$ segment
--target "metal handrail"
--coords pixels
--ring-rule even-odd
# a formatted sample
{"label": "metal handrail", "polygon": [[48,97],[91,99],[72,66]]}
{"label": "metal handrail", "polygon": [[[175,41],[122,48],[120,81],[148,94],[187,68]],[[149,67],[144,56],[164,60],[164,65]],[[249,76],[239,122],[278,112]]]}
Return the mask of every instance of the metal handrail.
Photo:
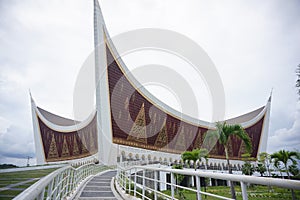
{"label": "metal handrail", "polygon": [[32,185],[13,199],[18,200],[33,200],[38,199],[36,200],[51,199],[65,199],[69,196],[71,196],[89,176],[94,175],[100,172],[103,168],[103,166],[94,164],[95,163],[89,163],[76,168],[72,166],[66,166],[62,168],[58,169],[44,177],[37,182]]}
{"label": "metal handrail", "polygon": [[[201,200],[201,195],[206,195],[221,199],[230,199],[230,198],[221,196],[214,194],[201,191],[200,177],[217,179],[236,182],[240,182],[241,188],[242,197],[244,200],[248,200],[247,188],[247,184],[254,184],[259,185],[274,186],[291,189],[300,190],[300,181],[280,179],[263,177],[257,177],[245,175],[230,174],[202,171],[190,171],[177,169],[163,168],[151,166],[131,166],[123,167],[119,165],[118,168],[117,178],[117,182],[122,190],[126,192],[133,192],[134,196],[138,194],[144,199],[149,199],[145,194],[145,190],[150,191],[154,193],[154,199],[157,199],[157,196],[163,194],[157,190],[157,184],[162,182],[167,185],[171,186],[171,196],[169,196],[169,199],[175,199],[174,194],[174,188],[181,188],[195,192],[197,196],[197,200]],[[191,176],[195,177],[196,181],[196,189],[194,189],[178,185],[175,184],[174,174],[179,174]],[[157,176],[158,172],[163,172],[171,174],[171,183],[160,181]],[[154,178],[146,177],[145,175],[145,171],[154,173]],[[153,188],[144,184],[146,180],[148,181],[152,181],[155,187]],[[142,185],[137,182],[137,178],[142,179]],[[141,190],[142,188],[142,193],[136,191],[138,186]],[[135,185],[133,191],[131,191],[131,184]],[[141,173],[138,176],[137,172]],[[163,196],[165,197],[165,193]]]}

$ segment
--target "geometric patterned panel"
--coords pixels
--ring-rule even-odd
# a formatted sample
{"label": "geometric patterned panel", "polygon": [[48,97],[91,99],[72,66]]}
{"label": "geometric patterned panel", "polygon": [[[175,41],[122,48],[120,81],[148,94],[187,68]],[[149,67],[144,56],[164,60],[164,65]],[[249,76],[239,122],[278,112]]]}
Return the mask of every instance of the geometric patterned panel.
{"label": "geometric patterned panel", "polygon": [[41,135],[44,153],[46,161],[47,162],[65,161],[66,160],[77,159],[90,156],[98,152],[97,135],[97,119],[95,114],[93,120],[85,127],[77,131],[67,132],[61,132],[54,130],[50,128],[38,117],[39,126]]}
{"label": "geometric patterned panel", "polygon": [[[204,127],[184,121],[173,115],[164,111],[158,107],[148,98],[141,93],[131,81],[125,73],[118,61],[118,58],[115,58],[108,44],[106,44],[106,51],[108,71],[108,78],[110,101],[111,120],[112,126],[113,143],[146,149],[180,154],[185,151],[203,147],[203,142],[208,128]],[[258,122],[246,130],[252,140],[253,151],[251,156],[256,157],[261,136],[264,116]],[[230,143],[229,155],[230,159],[241,159],[241,156],[244,152],[244,148],[240,139],[232,137]],[[225,159],[225,155],[223,146],[217,143],[209,153],[209,157]]]}

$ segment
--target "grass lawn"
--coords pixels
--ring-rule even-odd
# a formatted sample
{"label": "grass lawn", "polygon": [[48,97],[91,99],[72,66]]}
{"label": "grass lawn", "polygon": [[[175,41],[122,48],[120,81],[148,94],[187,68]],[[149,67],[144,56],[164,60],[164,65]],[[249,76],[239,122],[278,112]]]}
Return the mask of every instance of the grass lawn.
{"label": "grass lawn", "polygon": [[[9,185],[18,183],[34,178],[41,178],[56,170],[58,168],[52,168],[50,169],[33,170],[27,171],[10,172],[4,173],[0,173],[0,189]],[[25,190],[27,188],[36,182],[38,180],[33,180],[33,181],[26,183],[22,185],[16,186],[9,190],[0,191],[0,199],[2,200],[11,199],[23,191],[18,189],[20,189],[20,188]],[[15,190],[12,189],[17,189]]]}
{"label": "grass lawn", "polygon": [[[292,199],[290,190],[282,188],[272,187],[272,191],[270,192],[268,191],[268,187],[266,186],[251,186],[247,188],[248,195],[248,199],[251,200],[278,200],[283,199],[285,200]],[[207,187],[207,192],[222,196],[223,196],[231,198],[230,187],[222,186],[213,186],[211,187]],[[182,190],[182,193],[186,200],[192,200],[196,199],[196,193],[188,190]],[[237,196],[237,200],[242,200],[241,191],[240,187],[239,186],[235,186],[235,188]],[[202,199],[212,200],[217,198],[208,196],[202,195]],[[298,190],[294,192],[299,199],[300,195],[300,191]],[[170,190],[166,190],[168,191],[163,191],[163,193],[170,195]],[[180,199],[178,194],[177,196],[176,194],[176,198]],[[201,188],[202,191],[204,191],[204,188]]]}
{"label": "grass lawn", "polygon": [[[2,188],[12,184],[14,184],[26,181],[35,178],[41,178],[49,174],[57,169],[58,168],[52,168],[48,169],[34,170],[26,171],[10,172],[4,173],[0,173],[0,188]],[[9,190],[0,191],[0,200],[8,200],[12,199],[24,190],[29,187],[33,184],[39,180],[32,180],[32,181],[24,183],[24,184],[12,187],[12,188],[13,189]],[[102,166],[98,168],[99,172],[110,169],[112,169],[112,167],[104,166]]]}

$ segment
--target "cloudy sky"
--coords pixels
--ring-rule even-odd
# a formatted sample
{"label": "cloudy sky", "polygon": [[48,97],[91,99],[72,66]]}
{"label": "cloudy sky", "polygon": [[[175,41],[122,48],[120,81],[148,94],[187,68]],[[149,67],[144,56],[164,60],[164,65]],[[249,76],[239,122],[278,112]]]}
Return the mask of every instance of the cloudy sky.
{"label": "cloudy sky", "polygon": [[[272,88],[273,92],[268,145],[268,152],[273,152],[280,149],[300,150],[300,105],[295,87],[295,70],[300,61],[300,29],[299,12],[300,2],[296,0],[285,1],[281,0],[251,1],[206,1],[192,0],[188,1],[158,0],[132,0],[128,1],[114,0],[103,0],[99,2],[111,37],[127,31],[142,28],[158,28],[171,30],[182,34],[193,40],[205,50],[214,63],[222,79],[226,98],[226,118],[233,117],[250,111],[266,104]],[[0,0],[0,163],[13,163],[19,165],[26,165],[26,156],[35,156],[31,118],[29,92],[29,88],[38,106],[65,117],[73,118],[73,92],[76,78],[83,63],[93,50],[93,0],[55,0],[51,1],[33,0]],[[173,98],[164,96],[157,88],[152,91],[165,102]],[[209,118],[209,114],[199,114],[199,118],[204,119]],[[197,99],[202,99],[207,94],[199,92]],[[131,62],[133,54],[128,58],[127,65],[135,64]],[[203,101],[199,107],[207,107]],[[134,58],[139,63],[139,55]],[[168,102],[176,107],[176,102]]]}

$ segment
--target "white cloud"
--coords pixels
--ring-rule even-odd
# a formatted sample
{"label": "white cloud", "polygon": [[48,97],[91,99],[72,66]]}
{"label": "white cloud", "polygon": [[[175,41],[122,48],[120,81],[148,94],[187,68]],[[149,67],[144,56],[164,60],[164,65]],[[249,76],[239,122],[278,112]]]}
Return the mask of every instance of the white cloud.
{"label": "white cloud", "polygon": [[[245,113],[265,104],[272,86],[274,88],[270,124],[270,133],[269,150],[274,151],[280,148],[299,148],[299,137],[296,132],[299,127],[299,104],[295,115],[296,92],[294,88],[295,82],[295,68],[299,63],[300,41],[299,2],[295,0],[288,3],[277,0],[270,2],[253,1],[249,2],[235,1],[181,1],[175,2],[171,0],[162,1],[158,0],[138,1],[104,0],[100,2],[108,29],[112,36],[122,32],[139,28],[151,27],[169,29],[185,35],[196,41],[208,54],[212,58],[218,69],[224,84],[227,101],[227,116],[230,117]],[[75,1],[65,0],[44,1],[39,0],[0,2],[0,131],[1,142],[0,151],[8,156],[6,148],[22,155],[34,153],[33,138],[28,90],[31,89],[37,104],[55,113],[68,117],[72,117],[72,99],[74,84],[81,65],[93,49],[93,1],[79,0]],[[7,161],[8,157],[1,156],[0,162]]]}
{"label": "white cloud", "polygon": [[24,158],[27,156],[33,156],[34,154],[34,149],[33,136],[29,130],[24,129],[14,126],[10,126],[6,131],[1,133],[0,138],[0,147],[1,145],[0,154],[2,156],[16,158]]}
{"label": "white cloud", "polygon": [[298,102],[296,108],[296,110],[294,114],[294,120],[293,124],[291,128],[283,128],[275,131],[275,134],[269,137],[268,145],[269,147],[268,148],[269,152],[274,152],[279,150],[284,149],[292,151],[299,150],[300,148],[300,102]]}
{"label": "white cloud", "polygon": [[11,124],[11,122],[0,116],[0,136],[5,132],[6,132],[9,127]]}

